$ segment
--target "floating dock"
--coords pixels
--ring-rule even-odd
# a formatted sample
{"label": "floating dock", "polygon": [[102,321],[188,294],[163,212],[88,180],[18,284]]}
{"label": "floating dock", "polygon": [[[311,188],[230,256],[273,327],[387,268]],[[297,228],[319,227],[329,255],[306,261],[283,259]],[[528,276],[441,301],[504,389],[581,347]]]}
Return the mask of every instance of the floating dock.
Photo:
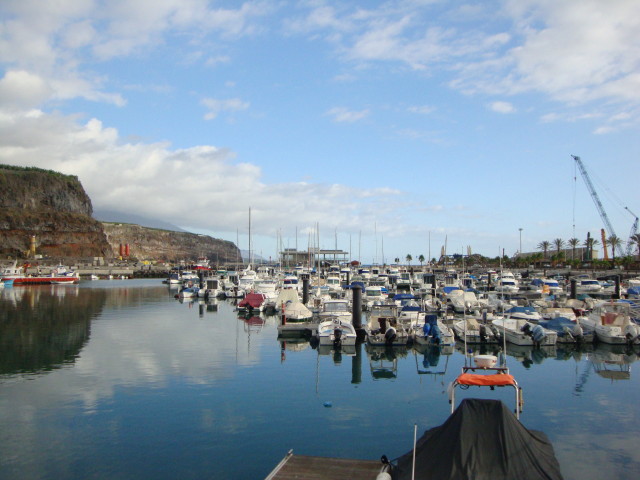
{"label": "floating dock", "polygon": [[309,337],[317,335],[318,322],[290,322],[283,325],[282,324],[278,325],[277,329],[279,337]]}
{"label": "floating dock", "polygon": [[264,480],[292,480],[296,479],[313,480],[333,480],[338,479],[361,480],[372,480],[381,472],[382,464],[380,460],[363,460],[295,455],[290,450],[284,458]]}

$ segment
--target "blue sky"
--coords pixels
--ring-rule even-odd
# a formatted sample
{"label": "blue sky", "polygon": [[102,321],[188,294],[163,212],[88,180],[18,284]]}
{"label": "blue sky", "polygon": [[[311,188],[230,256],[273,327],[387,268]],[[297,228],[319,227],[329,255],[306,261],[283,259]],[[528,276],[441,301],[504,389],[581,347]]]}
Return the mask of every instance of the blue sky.
{"label": "blue sky", "polygon": [[383,1],[273,1],[223,2],[195,0],[64,1],[6,0],[0,4],[0,163],[47,168],[78,176],[98,211],[121,211],[169,222],[185,229],[235,241],[248,249],[248,209],[252,209],[252,243],[256,254],[273,258],[278,246],[307,248],[318,224],[321,247],[352,250],[352,257],[368,263],[413,255],[437,256],[446,240],[448,253],[471,251],[485,255],[514,254],[520,247],[520,227],[523,251],[535,251],[540,241],[598,235],[603,223],[570,155],[582,157],[618,236],[627,239],[634,218],[623,207],[640,214],[638,140],[640,85],[640,3],[634,0],[533,0],[450,2],[431,0]]}

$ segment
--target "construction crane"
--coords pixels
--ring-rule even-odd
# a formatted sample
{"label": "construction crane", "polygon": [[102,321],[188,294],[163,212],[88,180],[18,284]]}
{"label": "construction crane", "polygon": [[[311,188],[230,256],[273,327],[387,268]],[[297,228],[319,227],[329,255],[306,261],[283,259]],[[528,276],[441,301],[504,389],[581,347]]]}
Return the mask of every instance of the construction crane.
{"label": "construction crane", "polygon": [[[608,231],[611,236],[617,236],[602,205],[598,195],[582,162],[579,156],[571,155],[577,164],[591,196],[595,204],[599,214]],[[603,246],[606,258],[607,257],[606,248],[604,244]],[[612,244],[612,252],[615,258],[614,246]],[[603,234],[603,240],[605,237]]]}
{"label": "construction crane", "polygon": [[624,207],[635,219],[631,229],[627,243],[626,255],[631,257],[635,241],[634,239],[636,234],[638,233],[638,227],[639,219],[637,215],[632,212],[627,206]]}

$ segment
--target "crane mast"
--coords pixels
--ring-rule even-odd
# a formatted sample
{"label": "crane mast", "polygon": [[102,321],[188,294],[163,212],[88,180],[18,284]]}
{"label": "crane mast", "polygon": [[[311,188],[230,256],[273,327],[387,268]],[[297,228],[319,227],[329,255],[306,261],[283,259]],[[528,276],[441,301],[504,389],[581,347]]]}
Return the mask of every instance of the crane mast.
{"label": "crane mast", "polygon": [[[577,164],[583,178],[591,196],[595,204],[599,214],[602,220],[611,236],[617,236],[602,205],[602,204],[596,191],[586,170],[586,169],[579,156],[571,155]],[[612,250],[614,248],[612,244]]]}
{"label": "crane mast", "polygon": [[634,238],[638,231],[638,227],[639,219],[637,215],[631,211],[628,207],[624,207],[635,219],[630,231],[629,238],[627,242],[627,253],[626,251],[627,256],[631,256],[634,245]]}

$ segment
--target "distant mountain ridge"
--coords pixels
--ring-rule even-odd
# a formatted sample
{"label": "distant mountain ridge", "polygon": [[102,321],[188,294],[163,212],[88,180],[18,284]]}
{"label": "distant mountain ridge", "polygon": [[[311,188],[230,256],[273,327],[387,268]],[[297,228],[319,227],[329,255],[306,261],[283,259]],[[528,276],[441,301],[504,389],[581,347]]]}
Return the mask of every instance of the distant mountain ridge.
{"label": "distant mountain ridge", "polygon": [[97,220],[103,222],[135,224],[145,227],[156,228],[178,232],[186,232],[185,230],[168,222],[167,222],[138,215],[132,213],[106,209],[95,209],[92,216]]}

